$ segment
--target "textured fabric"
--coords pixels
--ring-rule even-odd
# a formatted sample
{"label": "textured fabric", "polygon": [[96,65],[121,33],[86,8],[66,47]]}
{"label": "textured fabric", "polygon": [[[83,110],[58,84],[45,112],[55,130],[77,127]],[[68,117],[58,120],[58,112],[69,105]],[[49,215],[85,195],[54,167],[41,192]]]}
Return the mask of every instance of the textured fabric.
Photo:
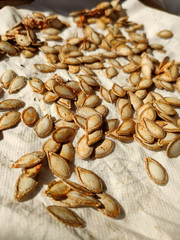
{"label": "textured fabric", "polygon": [[[88,161],[80,160],[76,155],[74,164],[93,171],[103,179],[107,189],[107,193],[111,194],[121,205],[121,213],[118,219],[112,219],[105,216],[91,208],[83,208],[74,210],[86,223],[86,227],[82,229],[77,229],[61,224],[47,213],[45,207],[54,203],[42,194],[46,189],[49,182],[56,179],[48,168],[47,162],[45,162],[40,174],[38,187],[36,189],[27,201],[20,202],[15,202],[13,197],[16,181],[21,172],[21,169],[11,169],[11,164],[23,155],[36,150],[41,150],[43,143],[49,138],[41,139],[36,136],[33,129],[20,122],[17,127],[2,132],[0,144],[0,150],[1,154],[0,161],[0,230],[0,239],[5,240],[19,240],[23,239],[30,240],[55,240],[60,239],[79,240],[83,239],[88,240],[101,240],[106,239],[110,240],[127,239],[135,240],[139,239],[150,240],[148,239],[178,240],[180,235],[180,180],[179,176],[180,168],[180,157],[173,159],[168,159],[165,150],[158,152],[153,152],[144,148],[135,141],[131,143],[123,143],[116,141],[114,152],[105,158]],[[146,7],[135,0],[128,0],[122,4],[130,17],[129,19],[144,24],[144,28],[150,43],[159,43],[164,45],[168,56],[178,61],[180,60],[179,52],[180,46],[180,33],[179,29],[180,21],[179,17]],[[22,18],[33,11],[41,11],[46,15],[54,13],[59,14],[59,18],[70,23],[74,27],[64,30],[61,35],[65,39],[70,37],[74,34],[76,27],[71,18],[62,16],[75,6],[82,9],[88,6],[85,4],[92,1],[79,0],[73,1],[39,0],[32,4],[18,9],[11,7],[6,7],[0,10],[0,34],[2,34]],[[6,58],[0,61],[0,74],[9,69],[14,70],[18,75],[22,75],[28,77],[37,77],[45,81],[54,74],[43,74],[36,71],[33,66],[34,63],[45,63],[44,54],[40,53],[32,59],[26,59],[22,56]],[[16,98],[22,99],[26,103],[25,107],[31,106],[35,107],[40,117],[48,113],[57,118],[53,104],[49,105],[42,102],[42,95],[33,93],[28,83],[27,86],[18,93],[9,97],[6,90],[1,99]],[[159,186],[150,180],[146,173],[144,160],[146,156],[152,157],[158,161],[166,168],[169,178],[168,183],[164,186]],[[102,85],[109,89],[114,82],[124,86],[127,82],[127,75],[120,71],[119,75],[111,80],[107,79],[104,71],[97,70],[96,72]],[[163,29],[169,29],[173,31],[175,37],[167,40],[159,39],[155,34]],[[119,118],[116,108],[111,104],[103,102],[109,109],[109,113],[106,119],[115,118]],[[75,76],[68,74],[66,70],[58,70],[55,72],[65,79],[75,79]],[[179,93],[175,92],[159,91],[164,96],[172,96],[179,97]],[[74,146],[84,131],[80,130],[75,138],[73,142]],[[154,53],[155,57],[162,61],[164,55],[160,53]],[[74,171],[70,179],[77,182]],[[122,59],[118,59],[123,64],[127,62]],[[49,45],[54,45],[52,41]]]}

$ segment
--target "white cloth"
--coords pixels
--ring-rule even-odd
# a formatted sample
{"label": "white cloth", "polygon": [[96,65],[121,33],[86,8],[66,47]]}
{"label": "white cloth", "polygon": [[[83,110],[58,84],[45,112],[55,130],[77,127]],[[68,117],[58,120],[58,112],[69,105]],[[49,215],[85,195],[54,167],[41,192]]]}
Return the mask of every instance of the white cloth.
{"label": "white cloth", "polygon": [[[40,150],[46,139],[41,139],[36,136],[33,129],[20,122],[17,127],[2,132],[2,138],[0,141],[0,149],[1,153],[0,162],[0,238],[2,240],[19,240],[23,239],[28,240],[58,240],[62,239],[71,240],[101,240],[106,239],[110,240],[129,239],[133,240],[138,239],[149,239],[178,240],[180,236],[180,180],[179,176],[180,168],[180,157],[173,159],[168,159],[165,150],[158,152],[153,152],[144,148],[135,141],[131,143],[123,143],[116,141],[115,151],[107,157],[90,161],[81,160],[75,157],[75,165],[92,170],[102,178],[107,188],[107,193],[111,194],[120,204],[122,208],[120,217],[117,219],[112,219],[105,216],[91,208],[82,208],[73,210],[86,222],[86,227],[82,229],[73,228],[60,223],[48,214],[45,207],[54,203],[48,198],[43,195],[48,183],[54,179],[56,179],[48,168],[46,161],[40,173],[38,188],[29,200],[22,202],[15,202],[13,197],[16,181],[22,170],[18,169],[11,169],[11,164],[23,155],[33,151]],[[180,60],[179,54],[180,44],[180,33],[179,29],[180,21],[179,17],[147,7],[135,0],[128,0],[122,4],[130,17],[129,19],[144,24],[146,33],[150,43],[159,43],[164,45],[168,56],[178,61]],[[62,32],[62,37],[66,38],[72,36],[76,27],[69,18],[62,15],[68,13],[69,9],[74,10],[86,8],[86,3],[93,3],[90,1],[74,1],[38,0],[30,5],[21,7],[17,9],[13,7],[6,7],[0,10],[0,34],[2,34],[22,18],[33,11],[41,11],[46,15],[54,13],[59,14],[59,18],[72,24],[74,26]],[[41,53],[31,59],[26,59],[22,56],[6,58],[0,61],[0,71],[1,75],[6,69],[12,69],[19,75],[23,75],[29,78],[35,76],[45,81],[54,74],[44,74],[37,72],[34,68],[32,64],[46,62],[42,53]],[[19,92],[10,96],[5,92],[1,99],[14,98],[25,100],[26,106],[34,106],[41,117],[46,113],[50,113],[53,117],[57,117],[54,109],[54,105],[48,105],[42,102],[42,95],[33,93],[28,83],[27,86]],[[167,169],[169,180],[165,186],[159,186],[150,180],[146,173],[144,160],[146,156],[150,156],[160,162]],[[105,87],[109,89],[114,81],[123,86],[127,81],[127,76],[120,71],[119,75],[111,80],[106,79],[104,71],[97,71],[100,80]],[[165,40],[157,37],[156,33],[164,29],[170,29],[175,34],[172,39]],[[104,103],[110,110],[107,118],[119,118],[116,108],[110,104]],[[76,77],[69,75],[65,70],[57,70],[57,73],[67,79]],[[176,92],[158,91],[165,96],[172,96],[179,97],[179,93]],[[155,55],[160,61],[165,55],[157,53]],[[82,131],[79,131],[73,143],[75,145]],[[71,180],[77,181],[73,171]]]}

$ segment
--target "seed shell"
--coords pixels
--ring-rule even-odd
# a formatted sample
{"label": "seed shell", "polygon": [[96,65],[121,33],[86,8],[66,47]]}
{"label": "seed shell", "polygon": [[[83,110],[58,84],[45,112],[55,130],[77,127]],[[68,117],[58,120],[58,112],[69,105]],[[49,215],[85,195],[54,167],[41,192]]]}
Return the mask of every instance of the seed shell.
{"label": "seed shell", "polygon": [[75,169],[76,175],[80,183],[86,188],[91,191],[95,193],[99,193],[102,192],[103,186],[102,180],[101,180],[99,176],[98,176],[93,172],[89,170],[88,170],[80,167],[76,167]]}
{"label": "seed shell", "polygon": [[14,168],[27,168],[32,167],[40,163],[45,157],[45,153],[40,151],[36,151],[36,152],[29,153],[25,155],[24,155],[19,159],[15,162],[13,163],[11,167]]}
{"label": "seed shell", "polygon": [[34,129],[38,137],[43,138],[47,136],[48,136],[51,131],[53,127],[53,122],[51,116],[48,114],[47,114],[44,116],[35,124]]}
{"label": "seed shell", "polygon": [[45,153],[51,152],[55,152],[56,153],[59,149],[61,145],[62,144],[60,144],[56,142],[52,139],[49,139],[44,143],[42,148]]}
{"label": "seed shell", "polygon": [[73,91],[73,89],[65,85],[61,85],[57,84],[58,85],[55,85],[53,89],[55,93],[56,93],[62,98],[69,99],[73,99],[73,101],[76,97],[75,91]]}
{"label": "seed shell", "polygon": [[170,38],[174,35],[173,34],[170,30],[163,30],[159,32],[158,31],[157,36],[161,38],[166,38],[164,39],[169,38]]}
{"label": "seed shell", "polygon": [[95,198],[92,196],[87,195],[81,192],[72,190],[73,191],[69,191],[67,194],[67,197],[70,199],[72,199],[76,201],[79,206],[84,206],[95,207],[99,207],[101,203]]}
{"label": "seed shell", "polygon": [[147,131],[155,138],[160,138],[158,139],[164,138],[166,134],[164,130],[164,129],[154,122],[147,118],[143,118],[143,123]]}
{"label": "seed shell", "polygon": [[115,145],[114,141],[113,141],[109,139],[106,139],[101,141],[97,144],[99,145],[95,147],[95,159],[97,158],[101,158],[105,157],[111,153],[114,149]]}
{"label": "seed shell", "polygon": [[29,107],[23,110],[21,116],[22,121],[28,126],[30,126],[36,122],[38,116],[36,111],[34,107],[30,106],[32,107]]}
{"label": "seed shell", "polygon": [[28,177],[24,174],[21,174],[18,179],[16,183],[15,198],[18,202],[19,201],[32,191],[36,186],[37,184],[37,182],[34,178]]}
{"label": "seed shell", "polygon": [[59,181],[54,181],[48,184],[48,187],[46,191],[45,190],[45,194],[49,197],[51,197],[55,199],[59,199],[65,196],[66,196],[66,194],[70,191],[70,187],[61,180],[57,180]]}
{"label": "seed shell", "polygon": [[87,132],[89,134],[98,129],[102,124],[102,118],[100,114],[94,114],[87,118],[86,122],[86,126],[85,129]]}
{"label": "seed shell", "polygon": [[72,162],[74,160],[75,152],[74,148],[71,142],[66,143],[62,144],[60,152],[60,156],[62,157],[69,162]]}
{"label": "seed shell", "polygon": [[2,84],[4,88],[8,88],[10,83],[11,83],[12,80],[16,77],[16,73],[12,70],[6,70],[2,75],[0,81]]}
{"label": "seed shell", "polygon": [[47,211],[53,216],[61,222],[67,225],[74,227],[83,227],[84,224],[83,223],[81,219],[71,210],[65,207],[64,207],[53,205],[47,207]]}
{"label": "seed shell", "polygon": [[57,154],[55,153],[49,152],[48,155],[48,159],[49,167],[55,176],[60,177],[58,178],[66,179],[70,177],[71,172],[70,167],[66,160]]}
{"label": "seed shell", "polygon": [[63,143],[67,142],[72,138],[75,133],[75,129],[68,127],[61,127],[53,131],[51,135],[52,139],[58,143]]}
{"label": "seed shell", "polygon": [[14,99],[7,99],[1,102],[0,103],[0,109],[5,110],[13,109],[18,108],[20,108],[24,106],[24,102],[22,100]]}
{"label": "seed shell", "polygon": [[101,139],[103,135],[103,131],[101,130],[97,130],[92,133],[87,135],[87,145],[90,146],[97,142]]}
{"label": "seed shell", "polygon": [[20,120],[20,115],[22,115],[18,112],[14,111],[10,111],[10,112],[3,114],[0,118],[0,130],[4,130],[12,127],[16,125]]}
{"label": "seed shell", "polygon": [[26,83],[27,83],[27,79],[24,77],[22,76],[18,76],[14,78],[10,83],[8,93],[10,94],[18,92],[20,90],[24,87],[25,87]]}
{"label": "seed shell", "polygon": [[109,217],[114,218],[118,217],[120,214],[120,208],[118,204],[109,194],[105,193],[100,193],[102,194],[98,194],[99,200],[102,204],[103,206],[99,208],[98,207],[98,211],[99,211],[103,214]]}
{"label": "seed shell", "polygon": [[85,159],[89,158],[93,151],[93,147],[92,146],[88,146],[87,141],[87,135],[83,135],[78,141],[76,145],[75,151],[79,158],[84,159]]}
{"label": "seed shell", "polygon": [[167,173],[164,167],[159,163],[155,160],[149,157],[146,157],[145,160],[146,170],[148,174],[152,181],[154,181],[156,184],[161,185],[166,184],[167,180],[168,176],[167,178]]}
{"label": "seed shell", "polygon": [[178,136],[170,142],[167,147],[167,156],[170,158],[178,157],[180,154],[180,136]]}
{"label": "seed shell", "polygon": [[66,107],[63,107],[65,106],[59,104],[55,104],[55,108],[57,113],[62,120],[71,122],[72,120],[73,122],[72,111]]}

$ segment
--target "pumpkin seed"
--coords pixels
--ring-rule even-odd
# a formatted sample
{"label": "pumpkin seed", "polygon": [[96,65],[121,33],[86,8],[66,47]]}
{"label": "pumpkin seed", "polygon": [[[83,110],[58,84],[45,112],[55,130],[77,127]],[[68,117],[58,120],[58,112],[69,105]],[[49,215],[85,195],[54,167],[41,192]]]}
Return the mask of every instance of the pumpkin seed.
{"label": "pumpkin seed", "polygon": [[166,146],[167,145],[179,135],[180,134],[176,133],[167,132],[165,138],[161,139],[158,139],[159,144],[162,146]]}
{"label": "pumpkin seed", "polygon": [[62,105],[58,104],[55,104],[56,111],[59,116],[62,120],[69,121],[69,122],[73,121],[72,112],[71,110],[67,108]]}
{"label": "pumpkin seed", "polygon": [[20,113],[16,111],[10,111],[10,112],[3,114],[0,118],[0,130],[4,130],[12,127],[16,125],[20,120]]}
{"label": "pumpkin seed", "polygon": [[115,129],[110,131],[109,131],[105,133],[106,135],[107,136],[111,138],[115,139],[122,142],[128,142],[133,140],[133,136],[131,135],[120,135],[117,133],[117,129]]}
{"label": "pumpkin seed", "polygon": [[34,178],[39,172],[42,166],[41,162],[40,164],[34,166],[29,168],[24,168],[24,169],[23,173],[27,176],[25,177],[29,177]]}
{"label": "pumpkin seed", "polygon": [[22,115],[21,113],[21,118],[24,123],[28,126],[29,126],[35,123],[37,119],[38,116],[36,110],[35,111],[34,107],[30,106],[32,107],[29,107],[23,110]]}
{"label": "pumpkin seed", "polygon": [[137,90],[135,93],[141,100],[145,98],[147,95],[147,90],[142,90],[144,89],[141,90]]}
{"label": "pumpkin seed", "polygon": [[151,144],[154,142],[154,137],[151,135],[149,133],[144,126],[140,123],[136,123],[135,128],[135,130],[137,137],[141,139],[145,142]]}
{"label": "pumpkin seed", "polygon": [[67,127],[61,127],[53,131],[51,135],[53,140],[57,142],[58,143],[63,143],[67,142],[72,138],[75,133],[75,130],[73,128]]}
{"label": "pumpkin seed", "polygon": [[98,86],[98,83],[95,78],[89,75],[81,75],[77,76],[79,79],[80,80],[81,79],[88,85],[93,87],[94,86]]}
{"label": "pumpkin seed", "polygon": [[163,125],[163,129],[167,132],[180,132],[180,128],[176,125],[174,123],[163,121],[164,127]]}
{"label": "pumpkin seed", "polygon": [[103,63],[101,62],[94,62],[96,63],[86,64],[85,63],[85,67],[87,67],[87,68],[96,70],[99,69],[103,69],[104,67]]}
{"label": "pumpkin seed", "polygon": [[7,99],[1,102],[0,103],[0,109],[4,110],[11,109],[20,108],[24,106],[24,102],[20,100],[16,99]]}
{"label": "pumpkin seed", "polygon": [[54,125],[56,129],[62,127],[70,127],[76,130],[77,129],[79,128],[76,123],[72,122],[68,122],[60,119],[58,121],[57,119],[54,123]]}
{"label": "pumpkin seed", "polygon": [[91,191],[95,193],[99,193],[102,192],[103,186],[102,180],[101,180],[99,176],[98,176],[93,172],[89,170],[88,170],[80,167],[76,167],[75,169],[76,175],[80,183],[86,188]]}
{"label": "pumpkin seed", "polygon": [[47,136],[48,136],[51,131],[53,127],[53,122],[51,116],[48,114],[47,114],[44,116],[35,124],[34,129],[38,137],[43,138]]}
{"label": "pumpkin seed", "polygon": [[158,101],[154,101],[154,105],[159,111],[168,115],[175,115],[176,113],[175,109],[170,105],[164,101],[160,100],[156,100]]}
{"label": "pumpkin seed", "polygon": [[110,98],[109,91],[105,88],[102,86],[100,86],[100,90],[99,90],[102,97],[106,102],[110,102]]}
{"label": "pumpkin seed", "polygon": [[118,73],[118,72],[114,67],[110,67],[106,69],[106,73],[107,77],[111,79],[111,78],[115,77]]}
{"label": "pumpkin seed", "polygon": [[88,95],[92,95],[93,93],[93,88],[86,83],[86,82],[81,79],[79,79],[79,85],[81,89],[84,93]]}
{"label": "pumpkin seed", "polygon": [[42,29],[41,32],[45,34],[50,36],[54,35],[58,35],[60,32],[58,29],[54,28],[44,28],[46,29]]}
{"label": "pumpkin seed", "polygon": [[43,73],[48,73],[56,71],[56,68],[45,64],[34,64],[34,67],[39,71]]}
{"label": "pumpkin seed", "polygon": [[69,162],[72,162],[74,158],[75,154],[75,151],[73,146],[71,142],[67,142],[69,143],[63,143],[61,147],[60,154],[61,158],[62,157]]}
{"label": "pumpkin seed", "polygon": [[34,77],[30,79],[29,82],[30,85],[34,92],[41,93],[43,93],[45,88],[43,81],[37,78],[34,78]]}
{"label": "pumpkin seed", "polygon": [[116,68],[117,68],[121,69],[122,67],[120,63],[115,59],[110,59],[112,58],[108,59],[109,63]]}
{"label": "pumpkin seed", "polygon": [[174,35],[173,34],[170,30],[163,30],[157,33],[158,38],[159,37],[162,38],[170,38]]}
{"label": "pumpkin seed", "polygon": [[133,110],[130,103],[125,104],[122,108],[120,113],[121,115],[121,119],[124,121],[129,119],[132,118],[133,114]]}
{"label": "pumpkin seed", "polygon": [[13,163],[11,167],[14,168],[27,168],[32,167],[40,163],[45,157],[45,153],[40,151],[36,151],[36,152],[29,153],[25,155],[24,155],[15,162]]}
{"label": "pumpkin seed", "polygon": [[122,124],[118,127],[117,132],[119,135],[129,135],[133,133],[135,128],[135,122],[131,119],[129,119],[125,121],[121,123]]}
{"label": "pumpkin seed", "polygon": [[143,105],[143,103],[141,99],[135,94],[131,92],[128,92],[130,99],[130,101],[134,109],[135,110],[136,110]]}
{"label": "pumpkin seed", "polygon": [[70,191],[67,193],[67,197],[76,201],[79,206],[85,206],[96,207],[100,206],[100,202],[95,198],[93,196],[89,196],[85,194],[78,191],[72,191],[74,190]]}
{"label": "pumpkin seed", "polygon": [[97,130],[92,133],[87,135],[87,145],[90,146],[97,142],[101,139],[103,135],[103,131],[101,130]]}
{"label": "pumpkin seed", "polygon": [[90,95],[86,97],[84,101],[83,106],[88,107],[94,108],[98,106],[100,104],[101,100],[99,97],[100,96],[94,95]]}
{"label": "pumpkin seed", "polygon": [[83,117],[79,115],[75,114],[73,114],[72,117],[74,121],[77,125],[78,126],[83,129],[85,130],[86,124],[86,119]]}
{"label": "pumpkin seed", "polygon": [[79,158],[84,159],[85,159],[89,158],[92,152],[93,152],[93,148],[92,146],[88,146],[87,141],[87,135],[83,135],[78,141],[76,145],[75,151]]}
{"label": "pumpkin seed", "polygon": [[60,178],[65,179],[69,178],[71,173],[70,167],[69,165],[64,158],[63,158],[57,154],[55,153],[49,152],[48,155],[48,160],[49,166],[54,175]]}
{"label": "pumpkin seed", "polygon": [[141,145],[149,150],[156,151],[157,151],[162,149],[162,145],[161,147],[158,142],[151,143],[147,143],[143,140],[139,138],[135,133],[133,136],[133,138],[137,141],[141,144]]}
{"label": "pumpkin seed", "polygon": [[0,41],[0,50],[1,50],[6,53],[7,53],[11,56],[13,56],[18,55],[18,53],[16,49],[13,45],[6,41]]}
{"label": "pumpkin seed", "polygon": [[68,81],[67,83],[66,81],[66,86],[67,86],[73,89],[76,93],[77,94],[79,94],[81,91],[80,86],[79,88],[79,83],[75,81]]}
{"label": "pumpkin seed", "polygon": [[26,196],[36,187],[37,183],[38,182],[34,179],[30,177],[27,177],[25,174],[21,174],[18,179],[16,183],[15,198],[18,202],[19,201]]}
{"label": "pumpkin seed", "polygon": [[52,152],[56,153],[59,149],[61,145],[62,144],[60,144],[56,142],[52,139],[49,139],[44,143],[42,148],[45,153]]}
{"label": "pumpkin seed", "polygon": [[85,130],[86,130],[88,134],[89,134],[98,129],[102,124],[102,118],[100,114],[94,114],[87,118]]}
{"label": "pumpkin seed", "polygon": [[47,211],[53,216],[61,222],[67,225],[75,227],[83,227],[84,224],[83,223],[81,219],[71,210],[65,207],[64,207],[53,205],[47,207]]}
{"label": "pumpkin seed", "polygon": [[159,163],[155,160],[149,157],[146,157],[145,160],[146,170],[148,174],[148,175],[151,179],[153,181],[157,184],[161,185],[166,184],[167,180],[167,173],[164,167]]}
{"label": "pumpkin seed", "polygon": [[59,181],[54,181],[48,184],[48,187],[46,191],[45,190],[45,194],[49,197],[51,197],[55,199],[60,199],[65,196],[66,196],[66,194],[70,191],[70,187],[61,180],[57,180]]}
{"label": "pumpkin seed", "polygon": [[78,108],[77,110],[77,114],[85,118],[87,118],[93,115],[93,114],[97,114],[98,113],[95,109],[88,107],[83,107],[85,106]]}
{"label": "pumpkin seed", "polygon": [[178,157],[180,153],[180,136],[178,136],[170,142],[167,147],[167,152],[166,152],[168,157],[171,158]]}
{"label": "pumpkin seed", "polygon": [[107,107],[103,105],[100,105],[98,106],[94,109],[104,117],[106,117],[106,116],[108,113],[108,108]]}
{"label": "pumpkin seed", "polygon": [[99,142],[98,141],[98,146],[95,147],[95,158],[101,158],[105,157],[111,153],[114,149],[115,145],[114,141],[113,141],[109,139],[104,139],[106,140],[103,140]]}
{"label": "pumpkin seed", "polygon": [[55,93],[57,93],[61,98],[70,99],[75,99],[76,97],[75,91],[71,88],[65,85],[61,85],[57,84],[58,85],[55,85],[53,89]]}
{"label": "pumpkin seed", "polygon": [[10,82],[9,87],[8,93],[10,94],[15,93],[22,89],[24,86],[25,88],[26,82],[27,84],[27,79],[24,77],[22,76],[18,76],[16,77]]}
{"label": "pumpkin seed", "polygon": [[66,179],[67,180],[63,180],[63,182],[73,190],[83,193],[87,195],[93,196],[95,194],[93,193],[81,185],[79,184]]}
{"label": "pumpkin seed", "polygon": [[114,218],[118,217],[120,213],[120,208],[118,204],[109,194],[105,193],[100,193],[102,194],[98,194],[99,200],[102,204],[102,207],[98,208],[98,212],[99,211],[103,214],[109,217]]}
{"label": "pumpkin seed", "polygon": [[60,96],[56,93],[49,91],[47,92],[43,95],[43,101],[46,103],[51,103],[56,101],[59,97]]}
{"label": "pumpkin seed", "polygon": [[147,118],[143,118],[143,123],[146,128],[146,129],[153,137],[158,138],[164,138],[166,133],[165,133],[164,129],[154,122]]}
{"label": "pumpkin seed", "polygon": [[124,89],[117,84],[115,82],[112,87],[112,89],[113,93],[119,97],[124,97],[126,95],[126,91],[122,90]]}
{"label": "pumpkin seed", "polygon": [[89,75],[90,76],[94,76],[97,75],[93,72],[94,71],[88,68],[83,65],[81,66],[80,67],[81,71],[84,73]]}
{"label": "pumpkin seed", "polygon": [[164,100],[169,104],[173,106],[175,106],[180,107],[180,100],[176,98],[172,97],[165,97]]}
{"label": "pumpkin seed", "polygon": [[1,77],[0,81],[2,84],[4,88],[8,88],[12,80],[16,77],[16,73],[12,70],[8,70],[4,72]]}
{"label": "pumpkin seed", "polygon": [[133,53],[130,47],[124,44],[121,44],[117,46],[116,51],[119,56],[128,56],[133,54]]}

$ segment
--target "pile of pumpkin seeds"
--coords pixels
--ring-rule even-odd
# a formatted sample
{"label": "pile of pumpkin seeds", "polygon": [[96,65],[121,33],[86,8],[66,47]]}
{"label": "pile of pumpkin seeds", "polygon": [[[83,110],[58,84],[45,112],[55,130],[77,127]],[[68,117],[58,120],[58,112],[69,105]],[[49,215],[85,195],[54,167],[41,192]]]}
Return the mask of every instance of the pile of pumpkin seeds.
{"label": "pile of pumpkin seeds", "polygon": [[[9,56],[16,55],[21,51],[24,57],[28,58],[32,57],[39,51],[44,52],[47,63],[35,63],[34,67],[39,71],[45,73],[54,72],[58,69],[66,69],[70,74],[74,74],[74,80],[64,79],[56,74],[45,82],[38,78],[33,77],[28,80],[23,76],[17,76],[13,70],[8,70],[2,74],[0,93],[7,88],[9,95],[20,91],[28,82],[33,91],[43,95],[43,101],[48,104],[54,104],[54,109],[59,117],[55,122],[48,113],[38,120],[38,114],[35,108],[31,106],[27,107],[20,113],[14,109],[24,107],[25,103],[17,99],[7,99],[0,102],[0,110],[11,110],[0,117],[0,130],[8,129],[16,125],[21,120],[28,126],[34,126],[34,132],[40,138],[51,136],[42,146],[42,150],[26,154],[12,164],[12,168],[23,168],[22,173],[19,177],[16,184],[15,199],[20,201],[34,189],[38,182],[38,176],[44,160],[47,157],[50,170],[59,180],[49,183],[45,195],[51,198],[58,205],[52,205],[47,207],[48,212],[65,224],[76,227],[83,227],[84,223],[70,208],[86,206],[96,208],[107,216],[115,218],[121,213],[118,203],[108,194],[104,192],[103,183],[99,176],[87,169],[76,167],[75,171],[79,184],[68,179],[71,175],[70,165],[74,158],[75,154],[81,159],[91,159],[102,158],[110,154],[114,150],[116,140],[124,142],[128,142],[134,139],[147,149],[157,151],[166,148],[167,157],[172,158],[179,156],[180,152],[180,120],[174,107],[180,107],[180,100],[173,97],[164,97],[155,91],[154,88],[163,89],[167,91],[180,91],[179,63],[166,56],[160,61],[153,57],[153,51],[159,51],[164,55],[165,51],[163,46],[157,43],[149,43],[145,33],[136,33],[143,30],[143,25],[130,21],[128,16],[124,16],[124,12],[118,0],[114,0],[110,2],[102,2],[91,10],[83,10],[70,13],[74,21],[81,30],[81,37],[76,34],[68,39],[63,40],[60,34],[60,29],[71,27],[68,23],[60,21],[56,15],[45,16],[41,13],[33,13],[32,17],[25,17],[22,21],[2,35],[0,45],[1,55],[8,54]],[[146,156],[145,165],[148,175],[157,184],[162,185],[167,183],[167,171],[155,160]],[[96,74],[96,70],[105,71],[107,79],[112,79],[122,71],[128,75],[128,85],[113,83],[111,90],[103,86]],[[103,105],[103,101],[114,104],[119,112],[119,119],[106,119],[109,109]],[[161,38],[170,38],[174,34],[169,30],[163,30],[156,34]],[[79,139],[74,149],[73,138],[80,127],[85,132]],[[46,41],[40,41],[36,35],[36,29],[40,29]],[[119,58],[127,59],[128,63],[123,66],[119,63]],[[47,41],[58,41],[56,45],[48,46]],[[96,28],[100,32],[94,31],[94,23]],[[99,48],[101,53],[95,53]]]}

